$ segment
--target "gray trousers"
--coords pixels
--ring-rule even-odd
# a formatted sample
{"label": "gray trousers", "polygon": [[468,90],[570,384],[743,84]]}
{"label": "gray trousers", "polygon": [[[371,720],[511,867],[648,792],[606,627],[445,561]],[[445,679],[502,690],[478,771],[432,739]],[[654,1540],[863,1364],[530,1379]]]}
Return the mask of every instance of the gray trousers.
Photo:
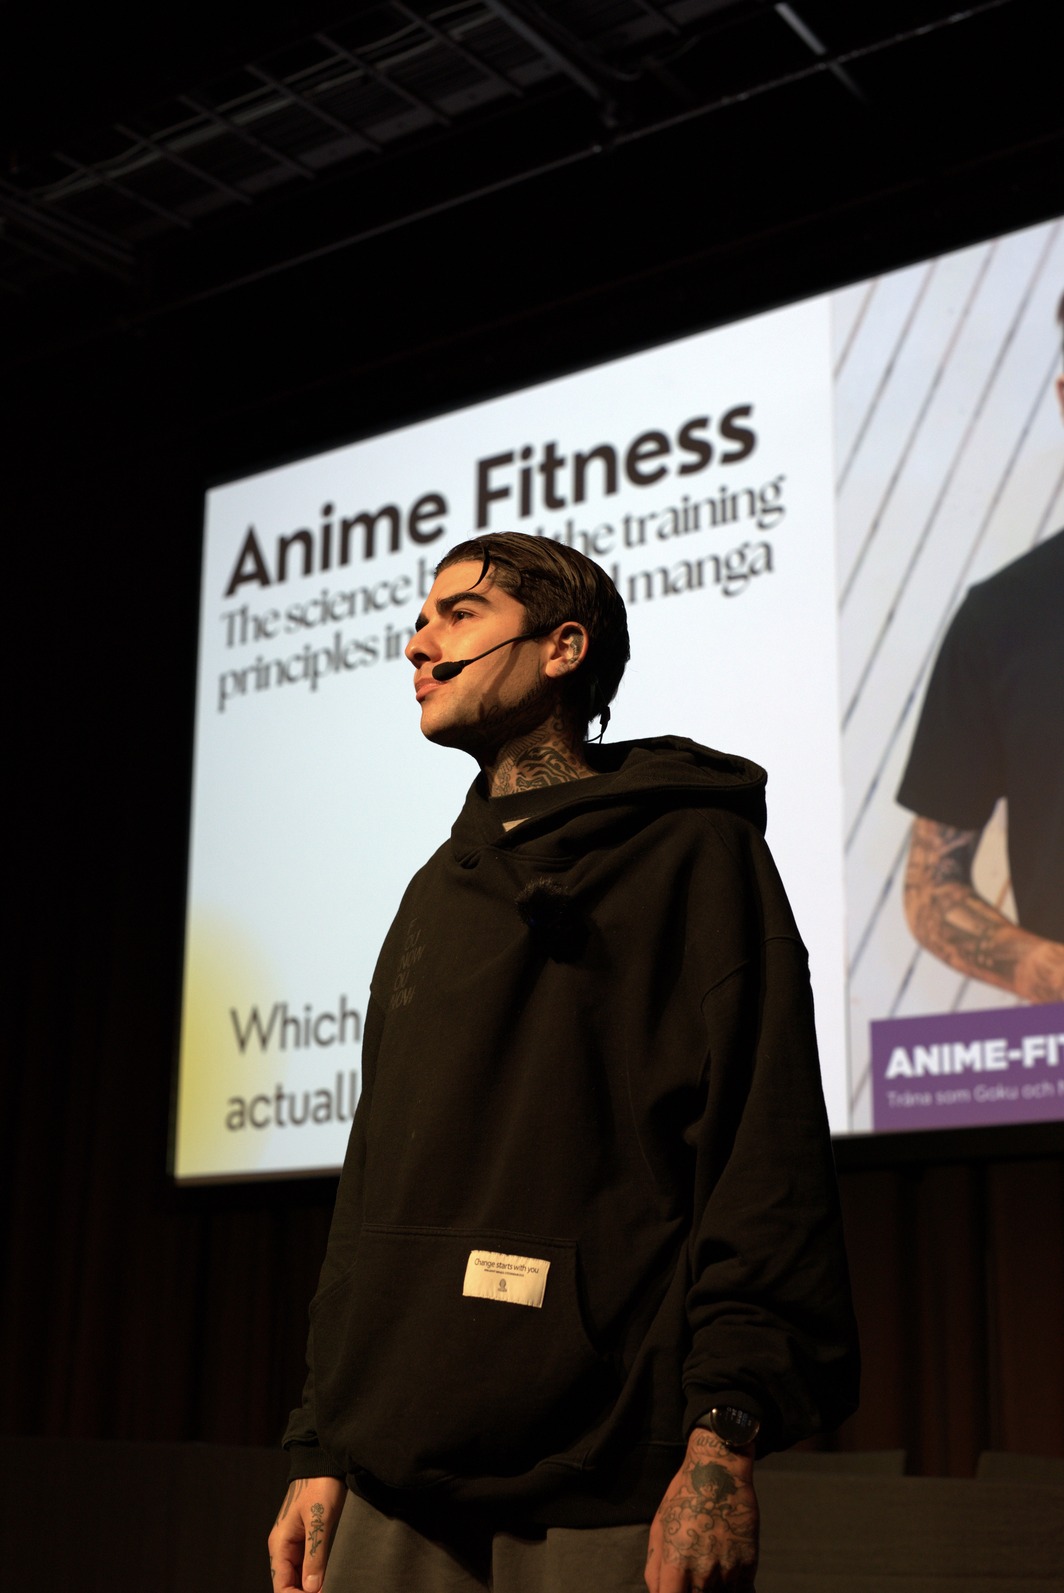
{"label": "gray trousers", "polygon": [[348,1494],[329,1555],[323,1593],[484,1593],[589,1593],[647,1593],[644,1579],[648,1526],[640,1524],[598,1529],[548,1528],[529,1538],[499,1531],[492,1536],[446,1544],[428,1538],[402,1520],[386,1516],[353,1493]]}

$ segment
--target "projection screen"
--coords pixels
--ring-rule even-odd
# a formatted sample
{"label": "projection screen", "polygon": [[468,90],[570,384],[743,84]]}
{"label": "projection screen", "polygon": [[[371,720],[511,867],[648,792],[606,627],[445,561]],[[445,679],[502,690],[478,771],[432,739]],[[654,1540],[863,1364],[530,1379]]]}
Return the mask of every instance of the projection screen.
{"label": "projection screen", "polygon": [[[1064,288],[1064,227],[1057,221],[215,487],[206,495],[184,979],[173,1170],[187,1181],[314,1172],[339,1166],[359,1088],[359,1046],[374,958],[408,878],[446,836],[476,768],[465,755],[423,742],[404,648],[441,555],[470,534],[514,529],[567,540],[609,570],[628,604],[633,658],[613,708],[610,741],[675,732],[754,759],[769,770],[769,838],[810,952],[827,1107],[836,1134],[1064,1118],[1064,1001],[1028,999],[957,969],[913,935],[901,897],[914,815],[895,800],[943,636],[970,588],[1051,539],[1064,523],[1064,438],[1053,385],[1061,363],[1056,309]],[[972,887],[998,911],[1016,916],[1009,890],[1008,805],[1004,798],[981,829]]]}

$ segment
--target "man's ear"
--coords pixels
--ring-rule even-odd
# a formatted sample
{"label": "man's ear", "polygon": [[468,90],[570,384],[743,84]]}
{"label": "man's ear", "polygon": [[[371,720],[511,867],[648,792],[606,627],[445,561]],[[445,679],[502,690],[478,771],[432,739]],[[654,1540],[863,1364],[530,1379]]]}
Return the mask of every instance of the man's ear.
{"label": "man's ear", "polygon": [[1055,385],[1058,401],[1063,418],[1064,416],[1064,374],[1057,377]]}
{"label": "man's ear", "polygon": [[586,628],[578,622],[569,621],[555,628],[545,639],[545,672],[548,678],[562,678],[580,665],[586,657],[589,639]]}

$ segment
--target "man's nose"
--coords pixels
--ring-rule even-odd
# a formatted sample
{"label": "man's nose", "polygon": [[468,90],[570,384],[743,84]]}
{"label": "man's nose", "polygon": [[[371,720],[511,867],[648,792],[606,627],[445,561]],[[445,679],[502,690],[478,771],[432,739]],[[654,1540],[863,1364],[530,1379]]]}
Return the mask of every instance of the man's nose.
{"label": "man's nose", "polygon": [[436,645],[429,640],[428,632],[430,627],[426,626],[414,633],[404,650],[406,658],[416,668],[432,656],[432,648]]}

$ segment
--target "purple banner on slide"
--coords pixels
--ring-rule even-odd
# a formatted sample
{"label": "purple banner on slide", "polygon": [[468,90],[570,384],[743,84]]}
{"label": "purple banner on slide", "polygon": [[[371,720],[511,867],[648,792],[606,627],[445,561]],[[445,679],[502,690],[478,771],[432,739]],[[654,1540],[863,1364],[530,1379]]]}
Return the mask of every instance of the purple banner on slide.
{"label": "purple banner on slide", "polygon": [[1064,1003],[872,1021],[873,1123],[876,1131],[975,1126],[1064,1119]]}

